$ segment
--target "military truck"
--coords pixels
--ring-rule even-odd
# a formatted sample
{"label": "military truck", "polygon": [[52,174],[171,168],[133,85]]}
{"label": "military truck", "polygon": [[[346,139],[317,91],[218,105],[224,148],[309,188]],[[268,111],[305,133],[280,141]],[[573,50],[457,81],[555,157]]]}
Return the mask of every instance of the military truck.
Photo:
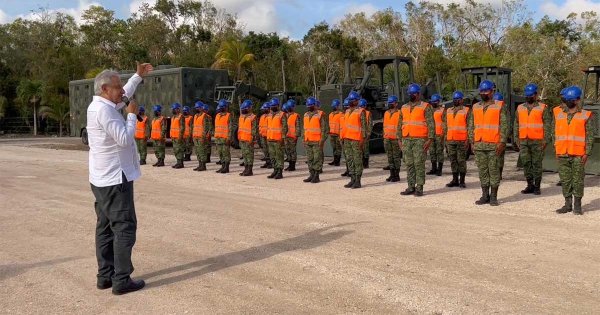
{"label": "military truck", "polygon": [[[228,85],[230,81],[226,70],[219,70],[199,68],[178,68],[167,66],[159,66],[147,76],[137,89],[135,97],[138,103],[147,107],[147,113],[151,115],[151,106],[158,104],[163,106],[162,114],[166,117],[170,118],[170,104],[177,102],[183,105],[192,106],[198,100],[205,102],[214,102],[215,85]],[[81,137],[83,142],[87,145],[86,118],[87,108],[94,94],[94,79],[89,79],[72,81],[69,84],[69,96],[71,120],[70,122],[71,136]],[[133,75],[133,71],[121,72],[120,78],[125,82]]]}
{"label": "military truck", "polygon": [[[582,100],[583,108],[593,112],[592,118],[596,120],[596,124],[597,128],[600,128],[600,66],[591,66],[583,70],[583,98]],[[586,174],[600,175],[600,135],[598,130],[596,130],[594,145],[591,156],[589,156],[585,168]],[[551,144],[547,146],[543,163],[543,170],[557,172],[558,168],[554,146]]]}

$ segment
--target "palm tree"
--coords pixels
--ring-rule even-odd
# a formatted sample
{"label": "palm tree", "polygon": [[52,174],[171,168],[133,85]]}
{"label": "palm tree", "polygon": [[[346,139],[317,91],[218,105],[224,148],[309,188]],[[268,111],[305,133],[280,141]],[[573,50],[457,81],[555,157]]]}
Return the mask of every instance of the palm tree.
{"label": "palm tree", "polygon": [[51,101],[49,106],[41,106],[39,112],[42,118],[49,118],[59,123],[59,137],[61,137],[63,133],[63,125],[70,115],[69,106],[64,96],[58,96],[57,98]]}
{"label": "palm tree", "polygon": [[26,106],[30,104],[32,105],[33,109],[34,127],[33,134],[37,136],[37,104],[39,104],[42,98],[43,92],[43,85],[40,81],[24,79],[19,84],[17,87],[17,97],[21,103],[21,104]]}
{"label": "palm tree", "polygon": [[254,54],[250,53],[245,43],[235,40],[223,41],[215,57],[215,61],[212,66],[214,69],[226,69],[235,74],[235,81],[240,80],[244,69],[245,69],[251,66],[255,63],[255,58]]}

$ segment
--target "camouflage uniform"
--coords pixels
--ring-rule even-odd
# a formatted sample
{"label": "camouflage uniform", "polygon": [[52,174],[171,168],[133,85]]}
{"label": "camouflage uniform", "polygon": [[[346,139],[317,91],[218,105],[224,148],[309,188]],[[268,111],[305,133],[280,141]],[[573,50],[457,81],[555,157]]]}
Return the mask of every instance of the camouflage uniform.
{"label": "camouflage uniform", "polygon": [[[271,163],[274,169],[283,169],[284,163],[284,141],[279,142],[277,141],[268,141],[269,155],[271,159]],[[282,118],[282,137],[284,138],[288,131],[287,124],[287,115],[284,114]],[[274,116],[273,111],[268,115]],[[279,113],[279,111],[276,113],[275,114]]]}
{"label": "camouflage uniform", "polygon": [[[231,159],[230,146],[233,140],[234,134],[234,115],[231,113],[229,116],[228,124],[229,128],[227,139],[219,138],[215,138],[216,147],[221,163],[230,163]],[[222,113],[217,113],[215,118],[220,115],[224,115],[228,112],[220,112]]]}
{"label": "camouflage uniform", "polygon": [[[188,123],[185,124],[185,129],[190,130],[189,132],[189,136],[185,137],[184,138],[184,153],[186,157],[186,159],[192,154],[193,146],[193,140],[191,130],[192,121],[193,119],[193,115],[192,115]],[[186,118],[190,116],[191,115],[185,116],[184,114],[184,118]]]}
{"label": "camouflage uniform", "polygon": [[[163,119],[161,129],[161,136],[162,140],[153,140],[153,146],[155,153],[156,158],[160,160],[164,160],[165,156],[165,141],[167,134],[167,126],[166,119]],[[152,121],[154,122],[156,120],[163,116],[158,116],[160,117],[154,117]]]}
{"label": "camouflage uniform", "polygon": [[[269,153],[269,149],[268,144],[267,137],[259,134],[259,144],[262,151],[263,155],[265,159],[270,161]],[[270,113],[262,113],[261,117],[264,115],[270,115]],[[260,123],[260,118],[259,121]]]}
{"label": "camouflage uniform", "polygon": [[[444,162],[444,153],[445,145],[444,140],[445,134],[443,131],[442,135],[435,135],[430,147],[429,151],[430,159],[432,163],[440,163],[440,164]],[[446,120],[446,110],[444,110],[442,116],[442,128],[443,130]],[[442,104],[438,106],[443,106]],[[435,110],[434,111],[438,108],[431,110]]]}
{"label": "camouflage uniform", "polygon": [[[370,138],[372,131],[373,126],[372,115],[368,115],[368,119],[366,114],[367,110],[365,108],[365,116],[367,120],[366,122],[367,124],[367,132],[366,137],[364,142],[363,157],[364,159],[368,160],[370,156]],[[363,163],[367,163],[366,161]]]}
{"label": "camouflage uniform", "polygon": [[[452,174],[465,174],[467,170],[466,157],[467,159],[467,141],[446,141],[446,145],[448,152],[448,157],[450,160]],[[447,110],[451,112],[452,115],[454,115],[459,111],[466,107],[462,105],[458,106],[455,106]],[[443,134],[447,137],[447,111],[443,118],[444,123],[443,130],[444,128]],[[470,110],[467,116],[472,115]]]}
{"label": "camouflage uniform", "polygon": [[[285,144],[284,148],[287,161],[290,162],[290,166],[285,169],[291,171],[295,170],[295,163],[297,160],[297,142],[301,135],[300,123],[301,117],[296,113],[298,116],[296,120],[295,125],[296,135],[295,133],[296,138],[288,137],[286,133],[284,144]],[[289,114],[286,114],[287,118],[289,118]],[[288,125],[288,133],[290,129]]]}
{"label": "camouflage uniform", "polygon": [[179,161],[183,161],[185,148],[184,136],[185,122],[184,117],[182,114],[178,114],[171,119],[175,120],[179,119],[180,123],[179,134],[180,132],[180,138],[178,139],[172,139],[173,144],[173,148],[174,154],[178,162]]}
{"label": "camouflage uniform", "polygon": [[[398,140],[402,142],[402,150],[404,161],[406,165],[408,188],[405,192],[415,191],[421,194],[425,183],[425,162],[427,153],[424,149],[424,144],[428,140],[424,138],[403,137],[402,133],[403,119],[402,110],[400,109],[399,123],[397,132]],[[432,140],[435,138],[435,122],[433,116],[433,110],[431,106],[427,106],[425,110],[425,118],[428,131],[427,139]],[[421,103],[421,101],[410,102],[402,106],[401,108],[408,106],[412,109]]]}
{"label": "camouflage uniform", "polygon": [[[313,141],[306,141],[306,139],[304,143],[307,157],[307,162],[309,170],[320,172],[322,171],[323,163],[323,145],[327,138],[328,127],[325,118],[325,114],[321,112],[320,119],[321,138],[321,142]],[[304,115],[310,118],[320,113],[316,110],[312,112],[308,111]]]}
{"label": "camouflage uniform", "polygon": [[[351,182],[344,186],[347,188],[360,188],[360,181],[363,171],[364,148],[365,148],[364,144],[361,145],[358,140],[344,139],[344,145],[346,158],[349,170],[349,175],[351,178]],[[361,130],[363,141],[368,141],[368,128],[366,115],[364,109],[360,115]],[[356,107],[351,107],[347,110],[351,113],[361,108]],[[344,122],[347,126],[347,121]]]}
{"label": "camouflage uniform", "polygon": [[[402,158],[402,154],[399,146],[398,139],[384,139],[384,148],[387,155],[389,168],[392,170],[400,170]],[[396,108],[387,110],[392,114],[399,110]]]}
{"label": "camouflage uniform", "polygon": [[244,163],[245,166],[252,167],[254,163],[254,144],[256,140],[259,137],[258,132],[258,117],[251,113],[246,114],[241,114],[241,119],[251,119],[254,115],[254,119],[251,126],[252,134],[252,141],[250,142],[240,141],[240,147]]}
{"label": "camouflage uniform", "polygon": [[[147,140],[148,140],[150,136],[151,126],[151,122],[149,118],[146,123],[144,134],[145,139],[135,139],[138,152],[141,161],[145,161],[147,156]],[[142,116],[138,115],[138,120],[148,116],[145,116],[147,115]]]}
{"label": "camouflage uniform", "polygon": [[[194,147],[197,158],[199,162],[203,163],[207,163],[209,153],[208,148],[210,147],[212,128],[212,118],[206,113],[201,114],[195,114],[198,115],[204,115],[203,121],[204,127],[204,133],[201,138],[193,138]],[[193,135],[194,126],[192,123],[191,132]]]}

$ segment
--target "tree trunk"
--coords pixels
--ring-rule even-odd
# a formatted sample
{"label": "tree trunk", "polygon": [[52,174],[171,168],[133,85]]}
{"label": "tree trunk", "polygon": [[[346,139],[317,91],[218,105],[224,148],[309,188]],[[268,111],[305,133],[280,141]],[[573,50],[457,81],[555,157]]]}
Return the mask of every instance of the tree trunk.
{"label": "tree trunk", "polygon": [[282,77],[283,83],[283,91],[285,94],[286,90],[286,82],[285,67],[284,69],[285,63],[285,61],[282,57],[281,64]]}
{"label": "tree trunk", "polygon": [[36,104],[37,103],[33,102],[33,112],[34,130],[33,132],[34,136],[37,136],[37,117]]}
{"label": "tree trunk", "polygon": [[62,121],[59,121],[59,137],[62,137],[63,129],[63,125]]}

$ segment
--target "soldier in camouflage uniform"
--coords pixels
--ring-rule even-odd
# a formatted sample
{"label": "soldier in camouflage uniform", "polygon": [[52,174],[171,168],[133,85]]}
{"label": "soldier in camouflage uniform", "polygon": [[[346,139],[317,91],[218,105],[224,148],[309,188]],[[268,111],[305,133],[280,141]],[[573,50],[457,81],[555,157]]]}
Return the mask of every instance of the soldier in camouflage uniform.
{"label": "soldier in camouflage uniform", "polygon": [[221,168],[215,172],[224,174],[229,173],[229,167],[231,160],[230,146],[233,142],[234,132],[234,115],[230,113],[228,108],[229,104],[227,100],[223,99],[218,101],[217,112],[215,116],[214,133],[217,150],[221,163]]}
{"label": "soldier in camouflage uniform", "polygon": [[349,157],[350,152],[347,149],[345,142],[345,120],[346,114],[350,112],[349,105],[350,100],[347,97],[343,102],[343,106],[342,115],[340,119],[340,143],[342,147],[342,152],[344,159],[346,168],[345,172],[341,174],[341,176],[346,177],[350,176],[349,165],[350,155]]}
{"label": "soldier in camouflage uniform", "polygon": [[295,100],[290,99],[283,105],[283,109],[287,116],[288,130],[287,134],[285,138],[285,151],[287,158],[289,164],[285,171],[295,171],[295,167],[297,159],[297,142],[301,135],[300,122],[300,118],[298,114],[294,112],[295,106]]}
{"label": "soldier in camouflage uniform", "polygon": [[444,134],[443,132],[446,113],[444,105],[439,106],[443,98],[438,94],[433,94],[430,100],[434,114],[435,130],[435,136],[429,151],[432,167],[430,171],[425,174],[430,175],[442,176],[442,171],[444,159],[444,151],[445,147],[444,138]]}
{"label": "soldier in camouflage uniform", "polygon": [[417,84],[410,84],[408,88],[408,92],[410,99],[409,103],[403,105],[400,111],[398,134],[398,138],[406,166],[408,187],[400,195],[408,195],[423,196],[423,187],[425,183],[425,163],[427,152],[435,136],[435,125],[432,107],[427,103],[421,101],[421,87]]}
{"label": "soldier in camouflage uniform", "polygon": [[164,166],[165,152],[165,142],[167,134],[167,123],[161,113],[162,109],[162,105],[154,105],[153,108],[154,117],[152,121],[151,138],[153,141],[153,147],[155,151],[155,155],[158,161],[151,166],[160,167]]}
{"label": "soldier in camouflage uniform", "polygon": [[[558,112],[566,109],[566,101],[564,97],[568,87],[567,88],[563,88],[560,92],[560,100],[561,100],[560,104],[555,106],[552,110],[552,116],[554,119],[555,114]],[[556,183],[556,186],[562,186],[562,184],[560,180]],[[553,130],[552,133],[554,132]]]}
{"label": "soldier in camouflage uniform", "polygon": [[364,99],[359,99],[359,107],[365,111],[365,115],[367,123],[367,136],[364,142],[363,154],[363,158],[362,162],[363,164],[363,168],[369,168],[370,148],[370,137],[372,132],[373,124],[371,112],[367,108],[367,101]]}
{"label": "soldier in camouflage uniform", "polygon": [[[503,175],[503,171],[505,162],[505,158],[506,150],[504,150],[499,157],[500,180],[502,180]],[[494,92],[496,91],[496,87],[494,84],[493,95],[493,100],[498,101],[504,104],[504,98],[502,94],[498,92]],[[520,158],[517,162],[519,168],[519,166]]]}
{"label": "soldier in camouflage uniform", "polygon": [[210,146],[212,126],[212,118],[207,114],[208,107],[200,101],[197,101],[194,106],[196,113],[192,121],[191,132],[194,144],[195,152],[198,160],[199,166],[193,169],[195,171],[206,171],[207,155],[208,149]]}
{"label": "soldier in camouflage uniform", "polygon": [[470,112],[469,108],[464,106],[464,94],[460,91],[453,92],[453,107],[447,110],[444,120],[444,128],[443,132],[445,137],[448,156],[450,160],[453,177],[452,181],[445,185],[448,187],[455,187],[466,188],[465,179],[467,168],[466,158],[469,147],[469,143],[467,133],[467,123]]}
{"label": "soldier in camouflage uniform", "polygon": [[351,181],[343,187],[355,189],[361,188],[361,181],[363,170],[363,165],[364,151],[365,147],[364,142],[368,140],[368,127],[366,115],[363,109],[358,107],[360,97],[358,93],[354,91],[351,91],[348,97],[349,101],[349,108],[344,117],[344,143]]}
{"label": "soldier in camouflage uniform", "polygon": [[339,109],[341,103],[339,99],[334,99],[331,105],[332,111],[329,115],[328,124],[329,122],[329,130],[330,142],[333,152],[333,161],[327,164],[334,166],[339,166],[341,158],[342,153],[342,149],[340,137],[340,119],[343,114]]}
{"label": "soldier in camouflage uniform", "polygon": [[[501,162],[500,158],[504,152],[509,134],[509,123],[507,109],[501,102],[493,100],[492,96],[494,83],[488,80],[485,80],[480,83],[479,90],[482,101],[474,105],[468,123],[468,132],[469,140],[475,151],[476,162],[479,170],[479,174],[482,191],[482,197],[474,203],[478,205],[489,204],[493,206],[498,206],[497,194],[500,183],[501,166]],[[498,125],[495,125],[494,120],[498,120]]]}
{"label": "soldier in camouflage uniform", "polygon": [[288,130],[287,119],[287,115],[279,110],[280,103],[278,98],[273,98],[270,103],[271,112],[268,121],[268,133],[267,137],[269,148],[269,155],[271,158],[271,163],[274,170],[268,177],[269,178],[280,179],[284,177],[282,175],[284,163],[284,140]]}
{"label": "soldier in camouflage uniform", "polygon": [[193,147],[193,141],[191,131],[192,119],[194,118],[191,116],[190,109],[188,106],[184,106],[182,111],[184,118],[185,123],[184,136],[184,143],[185,147],[184,152],[184,161],[191,161],[191,155]]}
{"label": "soldier in camouflage uniform", "polygon": [[269,155],[269,150],[267,138],[267,132],[268,124],[267,120],[270,115],[270,103],[266,101],[261,107],[261,115],[259,121],[260,146],[263,153],[263,159],[266,163],[259,168],[272,168],[271,159]]}
{"label": "soldier in camouflage uniform", "polygon": [[384,147],[387,154],[390,176],[385,180],[389,182],[396,182],[400,181],[399,172],[400,172],[402,156],[398,140],[399,118],[400,114],[397,108],[398,104],[398,97],[394,95],[388,97],[387,104],[389,109],[385,112],[383,121],[384,135]]}
{"label": "soldier in camouflage uniform", "polygon": [[242,176],[253,176],[254,152],[254,145],[258,137],[258,128],[257,117],[251,112],[252,106],[251,100],[245,100],[240,107],[240,116],[238,126],[238,138],[244,162],[244,166],[245,168],[243,172],[238,175]]}
{"label": "soldier in camouflage uniform", "polygon": [[306,101],[307,111],[304,115],[303,119],[304,133],[304,143],[306,151],[308,168],[310,173],[309,177],[303,180],[304,182],[319,183],[320,181],[319,175],[322,171],[323,163],[323,148],[327,135],[327,124],[325,118],[325,114],[321,111],[317,111],[316,108],[317,100],[313,97],[309,97]]}
{"label": "soldier in camouflage uniform", "polygon": [[184,116],[181,113],[181,105],[178,103],[174,103],[171,108],[174,116],[171,118],[171,122],[170,135],[172,140],[174,153],[177,163],[171,167],[176,169],[180,169],[184,168],[183,160],[184,158],[185,144],[184,140],[185,122]]}
{"label": "soldier in camouflage uniform", "polygon": [[558,168],[560,180],[562,184],[562,192],[565,199],[565,205],[555,211],[558,213],[565,213],[573,211],[574,215],[583,215],[582,200],[584,192],[585,165],[592,152],[595,134],[597,131],[596,118],[592,112],[581,108],[581,103],[582,91],[578,86],[573,86],[566,89],[564,97],[566,102],[566,108],[554,113],[554,141],[555,149],[558,161]]}
{"label": "soldier in camouflage uniform", "polygon": [[136,145],[140,159],[140,165],[146,165],[147,149],[147,142],[149,138],[150,134],[151,125],[148,121],[148,118],[145,113],[145,106],[140,106],[138,110],[135,137]]}
{"label": "soldier in camouflage uniform", "polygon": [[518,105],[513,126],[513,139],[516,149],[520,151],[520,160],[523,165],[527,186],[521,193],[540,195],[541,191],[540,189],[543,170],[542,163],[546,146],[551,140],[552,128],[552,118],[550,110],[546,104],[538,102],[537,94],[538,87],[534,84],[527,84],[524,89],[526,99],[526,103]]}

